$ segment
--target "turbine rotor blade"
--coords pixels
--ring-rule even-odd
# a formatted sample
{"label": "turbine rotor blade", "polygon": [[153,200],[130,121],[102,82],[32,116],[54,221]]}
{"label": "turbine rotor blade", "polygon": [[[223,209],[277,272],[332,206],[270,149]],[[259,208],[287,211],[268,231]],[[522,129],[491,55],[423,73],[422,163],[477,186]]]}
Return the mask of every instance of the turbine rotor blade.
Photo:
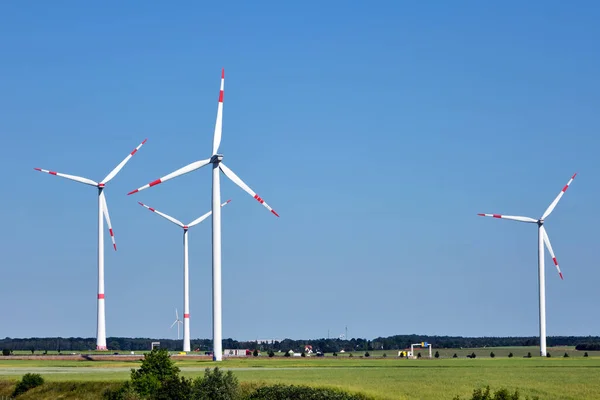
{"label": "turbine rotor blade", "polygon": [[200,168],[210,163],[210,159],[205,159],[207,160],[202,160],[194,162],[171,173],[150,183],[132,191],[127,194],[130,195],[138,192],[166,181],[176,177],[190,172]]}
{"label": "turbine rotor blade", "polygon": [[109,229],[109,231],[113,245],[115,252],[117,249],[114,234],[111,223],[107,205],[105,197],[104,192],[101,192],[100,197],[101,197],[102,205],[102,210]]}
{"label": "turbine rotor blade", "polygon": [[548,235],[543,225],[540,228],[542,231],[543,240],[547,248],[558,271],[559,275],[561,279],[564,279],[558,263],[551,245],[550,242]]}
{"label": "turbine rotor blade", "polygon": [[39,168],[33,168],[37,171],[42,172],[61,177],[82,183],[92,186],[98,187],[98,183],[94,181],[87,178],[71,175],[56,172]]}
{"label": "turbine rotor blade", "polygon": [[[207,218],[212,214],[212,211],[210,211],[195,220],[189,224],[188,223],[188,227],[191,227],[196,225],[203,221]],[[221,204],[221,208],[222,207],[229,203],[232,200],[229,200]]]}
{"label": "turbine rotor blade", "polygon": [[138,150],[146,143],[147,139],[144,139],[128,156],[109,173],[102,181],[102,183],[106,184],[107,183],[115,177],[116,175],[125,165]]}
{"label": "turbine rotor blade", "polygon": [[174,326],[176,326],[174,325],[178,322],[176,321],[171,325],[170,329],[171,328]]}
{"label": "turbine rotor blade", "polygon": [[222,69],[221,83],[220,88],[219,100],[218,105],[217,115],[214,133],[213,146],[213,155],[217,154],[220,145],[222,133],[222,123],[223,111],[224,89],[224,69]]}
{"label": "turbine rotor blade", "polygon": [[512,220],[529,223],[536,223],[539,222],[535,219],[527,217],[519,216],[514,216],[495,214],[489,214],[479,213],[478,216],[488,217],[492,217],[494,218]]}
{"label": "turbine rotor blade", "polygon": [[175,308],[176,314],[176,321],[179,321],[178,312],[177,308],[176,310]]}
{"label": "turbine rotor blade", "polygon": [[180,221],[174,218],[155,209],[143,203],[139,202],[138,203],[138,204],[159,215],[177,225],[183,228],[184,224]]}
{"label": "turbine rotor blade", "polygon": [[557,196],[544,213],[541,218],[543,220],[547,218],[552,212],[566,191],[567,190],[574,179],[576,177],[577,173],[575,173]]}
{"label": "turbine rotor blade", "polygon": [[248,186],[230,169],[225,165],[221,162],[219,163],[219,167],[226,176],[254,198],[272,213],[278,217],[280,215],[274,210],[260,197]]}

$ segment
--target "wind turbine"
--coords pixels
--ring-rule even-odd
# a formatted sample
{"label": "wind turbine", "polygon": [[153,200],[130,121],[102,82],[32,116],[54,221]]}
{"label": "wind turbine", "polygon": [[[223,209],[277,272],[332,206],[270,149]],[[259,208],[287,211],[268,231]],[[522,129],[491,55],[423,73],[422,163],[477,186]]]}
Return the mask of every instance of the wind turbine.
{"label": "wind turbine", "polygon": [[[184,329],[184,334],[183,351],[187,352],[191,352],[190,341],[190,331],[189,320],[190,316],[189,305],[189,285],[188,240],[188,229],[202,222],[212,214],[212,210],[208,212],[187,225],[172,217],[142,203],[137,202],[142,206],[155,213],[161,216],[175,224],[183,228],[184,258],[184,319],[183,323]],[[221,206],[228,204],[231,200],[224,202]]]}
{"label": "wind turbine", "polygon": [[170,328],[172,328],[176,323],[177,325],[177,338],[179,341],[180,337],[180,324],[182,324],[182,322],[179,318],[177,308],[175,310],[176,315],[176,319],[173,323]]}
{"label": "wind turbine", "polygon": [[530,217],[504,215],[496,214],[477,214],[480,216],[511,220],[528,223],[534,223],[538,225],[538,267],[539,289],[539,318],[540,340],[540,356],[546,356],[546,319],[545,296],[545,278],[544,243],[547,248],[558,271],[560,278],[564,279],[550,242],[548,235],[544,227],[545,220],[552,212],[574,179],[577,174],[575,173],[539,219],[530,218]]}
{"label": "wind turbine", "polygon": [[280,216],[230,169],[222,163],[223,155],[218,153],[221,140],[224,90],[224,70],[222,70],[221,82],[217,114],[214,134],[212,154],[211,158],[194,162],[150,183],[128,193],[129,195],[159,184],[176,177],[198,169],[212,163],[212,247],[213,264],[212,279],[213,301],[213,360],[222,361],[222,330],[221,283],[221,231],[220,192],[220,170],[231,180],[255,199],[271,212],[278,217]]}
{"label": "wind turbine", "polygon": [[96,182],[87,178],[60,173],[39,168],[35,168],[35,170],[86,184],[92,186],[97,187],[98,191],[98,283],[97,306],[97,350],[107,350],[106,343],[105,314],[104,272],[104,242],[103,215],[108,226],[114,249],[116,252],[116,244],[105,197],[104,192],[105,185],[117,175],[118,173],[147,140],[147,138],[140,144],[100,182]]}

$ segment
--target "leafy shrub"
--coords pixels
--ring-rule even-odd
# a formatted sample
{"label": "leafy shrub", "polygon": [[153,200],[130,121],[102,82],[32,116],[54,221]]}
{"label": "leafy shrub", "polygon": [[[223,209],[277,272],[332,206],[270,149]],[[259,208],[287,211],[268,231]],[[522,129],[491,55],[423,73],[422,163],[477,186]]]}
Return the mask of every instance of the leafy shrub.
{"label": "leafy shrub", "polygon": [[453,358],[458,358],[457,353],[454,353]]}
{"label": "leafy shrub", "polygon": [[495,356],[494,352],[491,352],[490,355],[491,358],[494,358]]}
{"label": "leafy shrub", "polygon": [[292,385],[290,386],[277,384],[279,385],[267,386],[259,388],[248,397],[249,400],[286,400],[291,399],[314,400],[366,400],[369,398],[361,394],[352,394],[338,389],[326,388],[316,388],[305,386],[298,386]]}
{"label": "leafy shrub", "polygon": [[142,396],[149,396],[157,392],[161,389],[162,383],[177,378],[179,373],[179,368],[175,366],[166,349],[153,349],[150,353],[146,353],[138,370],[131,369],[131,383],[136,393]]}
{"label": "leafy shrub", "polygon": [[370,357],[370,353],[368,352],[369,351],[365,352],[364,356],[366,357]]}
{"label": "leafy shrub", "polygon": [[387,354],[385,353],[383,353],[382,357],[385,358],[387,357]]}
{"label": "leafy shrub", "polygon": [[434,356],[436,359],[440,357],[439,353],[437,350],[434,355]]}
{"label": "leafy shrub", "polygon": [[254,349],[253,353],[252,353],[254,357],[257,357],[259,353],[257,349]]}
{"label": "leafy shrub", "polygon": [[584,357],[588,357],[588,353],[586,351],[584,354]]}
{"label": "leafy shrub", "polygon": [[530,352],[529,351],[526,357],[528,358],[531,358],[532,356]]}
{"label": "leafy shrub", "polygon": [[569,356],[567,352],[565,352],[563,357],[566,358],[570,357]]}
{"label": "leafy shrub", "polygon": [[197,399],[224,400],[233,400],[239,397],[240,390],[238,381],[234,374],[230,370],[224,373],[216,366],[212,372],[211,372],[210,368],[206,368],[204,376],[194,380],[192,391],[192,398]]}
{"label": "leafy shrub", "polygon": [[511,351],[508,355],[509,358],[512,358],[513,357],[513,353]]}
{"label": "leafy shrub", "polygon": [[41,385],[44,383],[44,380],[40,374],[26,373],[22,378],[17,384],[13,392],[12,396],[15,397],[31,389]]}
{"label": "leafy shrub", "polygon": [[268,355],[270,358],[274,357],[275,354],[274,353],[272,350],[269,350]]}
{"label": "leafy shrub", "polygon": [[421,358],[422,357],[420,352],[418,352],[417,357],[417,358]]}
{"label": "leafy shrub", "polygon": [[338,355],[337,352],[333,352],[332,356],[333,355],[335,357],[339,356]]}
{"label": "leafy shrub", "polygon": [[290,357],[290,353],[289,352],[285,352],[284,355],[286,357]]}
{"label": "leafy shrub", "polygon": [[306,355],[304,351],[301,353],[301,357],[306,357]]}
{"label": "leafy shrub", "polygon": [[348,357],[353,357],[353,354],[351,353],[349,353]]}
{"label": "leafy shrub", "polygon": [[551,357],[551,354],[548,352],[547,351],[546,357],[549,358]]}
{"label": "leafy shrub", "polygon": [[2,355],[5,356],[9,356],[11,352],[11,350],[6,348],[5,347],[2,351]]}
{"label": "leafy shrub", "polygon": [[[520,395],[517,389],[514,393],[509,392],[509,390],[505,388],[501,388],[492,395],[488,385],[485,389],[475,389],[470,400],[520,400]],[[460,396],[455,396],[453,400],[461,400]],[[539,400],[539,397],[535,396],[531,400]],[[529,400],[527,396],[525,400]]]}

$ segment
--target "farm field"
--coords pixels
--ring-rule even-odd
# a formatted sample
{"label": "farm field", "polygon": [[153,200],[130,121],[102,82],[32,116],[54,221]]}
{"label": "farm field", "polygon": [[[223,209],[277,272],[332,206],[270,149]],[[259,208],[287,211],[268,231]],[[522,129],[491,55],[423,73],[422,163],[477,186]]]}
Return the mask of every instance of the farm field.
{"label": "farm field", "polygon": [[[493,390],[503,387],[513,390],[518,389],[522,395],[539,396],[540,400],[553,399],[595,399],[600,391],[600,357],[591,355],[586,358],[579,356],[543,358],[539,357],[525,358],[516,355],[532,350],[511,348],[491,348],[486,350],[488,357],[483,357],[482,349],[463,349],[465,355],[474,351],[482,356],[475,359],[451,358],[408,360],[389,356],[385,358],[360,358],[357,353],[354,357],[309,357],[305,358],[259,357],[228,359],[220,363],[192,357],[176,361],[184,376],[194,377],[202,374],[205,368],[217,366],[232,370],[241,382],[300,384],[319,386],[333,386],[370,395],[380,400],[393,399],[452,399],[456,394],[467,398],[474,388],[490,385]],[[14,380],[28,372],[40,373],[48,382],[67,381],[116,381],[128,379],[130,369],[138,367],[139,361],[72,361],[50,360],[12,360],[0,359],[0,380]],[[513,358],[502,357],[503,351],[515,353]],[[498,355],[493,359],[489,357],[490,350]],[[450,357],[459,350],[449,349]]]}

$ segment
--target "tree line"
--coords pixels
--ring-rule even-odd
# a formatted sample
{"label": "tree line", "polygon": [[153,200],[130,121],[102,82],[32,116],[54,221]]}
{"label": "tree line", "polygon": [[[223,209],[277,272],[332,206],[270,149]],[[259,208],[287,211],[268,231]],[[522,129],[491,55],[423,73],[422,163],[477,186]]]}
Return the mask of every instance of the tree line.
{"label": "tree line", "polygon": [[[302,352],[308,344],[312,347],[313,352],[320,351],[326,353],[345,351],[393,350],[409,348],[411,344],[426,342],[431,344],[436,348],[476,348],[510,346],[539,346],[539,337],[472,337],[450,336],[410,335],[397,335],[388,337],[380,337],[370,340],[362,338],[353,338],[348,340],[336,338],[328,338],[301,340],[287,339],[265,343],[258,343],[254,341],[238,341],[230,338],[223,340],[223,349],[246,349],[264,351],[289,351]],[[27,351],[38,353],[47,351],[72,352],[82,352],[94,350],[96,346],[96,338],[86,338],[74,337],[64,338],[60,337],[46,338],[8,338],[0,339],[0,348],[5,349]],[[117,352],[132,351],[149,351],[153,342],[160,342],[160,347],[172,351],[177,351],[181,349],[181,340],[144,338],[108,337],[107,342],[109,350]],[[577,350],[594,350],[600,342],[600,336],[548,336],[547,341],[547,346],[577,346]],[[212,351],[212,339],[192,339],[191,348],[195,351],[203,353]]]}

